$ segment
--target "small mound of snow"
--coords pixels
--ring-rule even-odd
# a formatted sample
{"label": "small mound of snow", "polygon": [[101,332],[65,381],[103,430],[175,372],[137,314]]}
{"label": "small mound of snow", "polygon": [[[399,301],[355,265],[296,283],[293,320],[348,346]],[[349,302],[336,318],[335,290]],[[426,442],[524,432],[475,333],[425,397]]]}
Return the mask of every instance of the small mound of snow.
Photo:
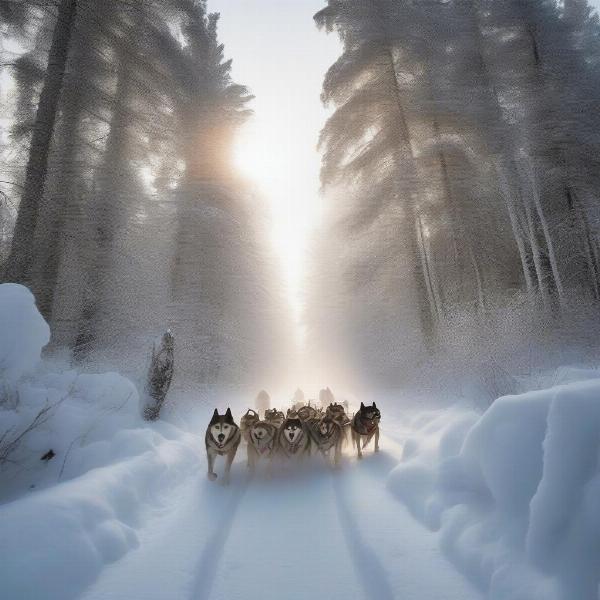
{"label": "small mound of snow", "polygon": [[582,381],[498,399],[475,423],[473,415],[448,415],[442,427],[437,419],[418,429],[403,461],[390,474],[388,486],[407,506],[413,514],[431,528],[441,530],[441,546],[449,558],[469,577],[496,600],[597,600],[600,580],[600,471],[598,456],[600,449],[600,380],[587,377]]}
{"label": "small mound of snow", "polygon": [[0,285],[0,393],[3,386],[7,388],[7,392],[12,392],[17,381],[24,375],[33,371],[39,363],[41,350],[48,342],[50,338],[50,330],[47,324],[36,308],[34,296],[26,287],[16,284],[6,283]]}

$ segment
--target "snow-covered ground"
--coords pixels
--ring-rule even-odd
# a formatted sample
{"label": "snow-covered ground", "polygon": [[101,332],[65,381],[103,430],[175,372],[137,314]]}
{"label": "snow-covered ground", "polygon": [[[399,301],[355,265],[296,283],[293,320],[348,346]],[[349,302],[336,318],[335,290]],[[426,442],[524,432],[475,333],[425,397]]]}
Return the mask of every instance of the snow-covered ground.
{"label": "snow-covered ground", "polygon": [[[207,480],[203,432],[213,407],[201,407],[185,431],[166,422],[149,425],[141,420],[137,392],[129,381],[115,373],[92,375],[53,371],[38,358],[49,334],[26,288],[0,285],[0,355],[3,386],[0,420],[0,598],[10,600],[128,600],[309,598],[435,600],[597,600],[600,568],[600,372],[566,368],[548,378],[548,389],[498,399],[484,415],[459,407],[434,411],[402,409],[401,404],[382,401],[382,451],[358,461],[347,448],[341,469],[333,472],[317,456],[301,466],[279,465],[270,479],[260,472],[251,479],[245,466],[245,448],[239,450],[229,487]],[[44,462],[40,457],[52,448],[55,456]],[[46,408],[32,430],[19,437]]]}
{"label": "snow-covered ground", "polygon": [[226,487],[206,481],[203,460],[198,474],[187,479],[169,493],[169,499],[147,522],[140,535],[140,546],[121,561],[106,568],[99,579],[82,597],[86,600],[129,600],[137,597],[152,600],[172,598],[227,600],[234,598],[282,598],[298,600],[314,597],[337,599],[367,599],[418,598],[422,600],[456,599],[467,600],[480,597],[440,554],[435,536],[421,528],[387,491],[385,483],[389,471],[398,461],[400,447],[386,439],[384,453],[369,456],[361,463],[348,457],[341,472],[333,472],[317,460],[300,468],[277,470],[270,480],[259,476],[250,481],[242,460],[235,465],[231,485]]}

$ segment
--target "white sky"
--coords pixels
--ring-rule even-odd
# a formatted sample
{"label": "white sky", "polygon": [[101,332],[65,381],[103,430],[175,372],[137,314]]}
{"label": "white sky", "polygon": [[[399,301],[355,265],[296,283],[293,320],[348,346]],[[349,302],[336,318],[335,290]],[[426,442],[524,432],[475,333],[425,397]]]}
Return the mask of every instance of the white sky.
{"label": "white sky", "polygon": [[336,37],[316,30],[312,17],[326,3],[322,0],[208,0],[209,11],[221,13],[218,38],[225,44],[226,57],[233,58],[233,76],[236,82],[247,85],[256,98],[252,105],[256,115],[240,135],[236,157],[241,168],[257,182],[272,207],[273,223],[273,244],[282,264],[283,280],[288,287],[291,305],[297,324],[298,336],[302,337],[301,322],[302,300],[309,236],[319,220],[319,179],[320,157],[316,150],[318,134],[327,115],[319,100],[324,72],[338,57],[340,50]]}

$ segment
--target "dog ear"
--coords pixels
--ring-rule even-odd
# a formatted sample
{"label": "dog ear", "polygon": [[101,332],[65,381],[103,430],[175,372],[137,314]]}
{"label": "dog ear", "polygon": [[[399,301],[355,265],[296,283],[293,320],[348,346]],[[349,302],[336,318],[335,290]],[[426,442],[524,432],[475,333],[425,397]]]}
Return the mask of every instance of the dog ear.
{"label": "dog ear", "polygon": [[226,422],[231,423],[233,423],[233,419],[231,411],[232,410],[228,407],[226,412],[225,414],[225,418]]}
{"label": "dog ear", "polygon": [[372,406],[374,407],[372,408],[377,408],[376,405],[376,404],[374,401]]}
{"label": "dog ear", "polygon": [[363,402],[361,402],[360,408],[362,411],[365,407]]}
{"label": "dog ear", "polygon": [[210,423],[211,424],[215,423],[218,420],[219,416],[217,408],[215,408]]}

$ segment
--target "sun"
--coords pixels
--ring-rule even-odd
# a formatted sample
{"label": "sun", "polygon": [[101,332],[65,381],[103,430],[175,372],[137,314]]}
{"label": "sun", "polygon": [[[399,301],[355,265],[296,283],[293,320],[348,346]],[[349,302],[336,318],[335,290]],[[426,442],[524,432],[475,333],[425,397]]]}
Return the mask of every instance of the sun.
{"label": "sun", "polygon": [[274,250],[279,260],[289,302],[297,327],[297,337],[301,344],[303,336],[301,321],[306,254],[307,233],[312,217],[307,196],[315,194],[302,174],[303,156],[298,153],[298,146],[288,124],[271,111],[269,121],[253,119],[242,128],[238,135],[233,153],[234,163],[241,173],[252,181],[268,203],[271,223],[270,234]]}
{"label": "sun", "polygon": [[285,175],[289,162],[289,153],[281,151],[279,135],[275,132],[266,128],[258,128],[256,121],[252,120],[241,128],[238,134],[234,148],[234,164],[241,173],[250,179],[263,191],[272,195],[277,193],[281,185],[285,183]]}

